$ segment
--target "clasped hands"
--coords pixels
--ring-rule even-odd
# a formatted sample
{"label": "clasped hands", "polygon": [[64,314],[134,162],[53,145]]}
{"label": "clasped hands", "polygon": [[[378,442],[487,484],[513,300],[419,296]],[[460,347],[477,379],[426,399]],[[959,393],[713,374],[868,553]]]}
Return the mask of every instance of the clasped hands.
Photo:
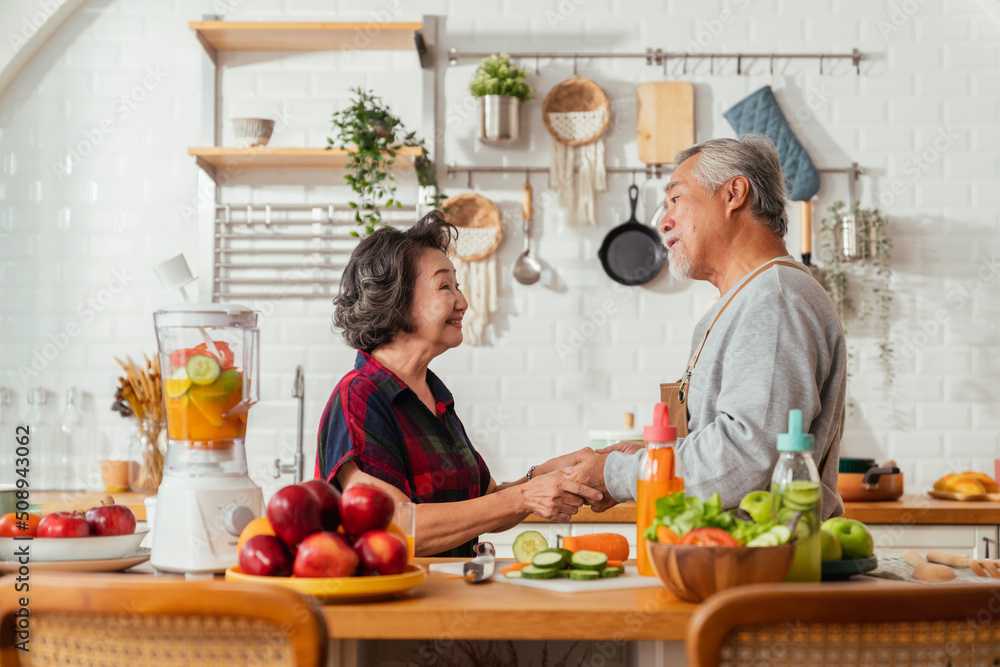
{"label": "clasped hands", "polygon": [[596,512],[602,512],[618,504],[607,490],[604,477],[604,468],[607,457],[612,451],[620,451],[629,455],[643,448],[641,444],[624,442],[596,450],[587,447],[563,456],[552,459],[537,467],[530,481],[521,487],[525,510],[548,520],[558,522],[568,521],[584,505],[588,505]]}

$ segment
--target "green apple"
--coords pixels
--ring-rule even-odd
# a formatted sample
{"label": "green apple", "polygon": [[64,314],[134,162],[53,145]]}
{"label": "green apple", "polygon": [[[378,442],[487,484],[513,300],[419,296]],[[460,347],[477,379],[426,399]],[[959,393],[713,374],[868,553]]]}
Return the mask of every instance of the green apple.
{"label": "green apple", "polygon": [[740,502],[739,508],[749,513],[755,523],[767,523],[771,521],[771,511],[772,498],[770,492],[761,490],[749,492]]}
{"label": "green apple", "polygon": [[821,529],[821,559],[823,562],[832,561],[837,561],[841,560],[843,554],[843,550],[837,537],[831,530]]}
{"label": "green apple", "polygon": [[866,558],[872,556],[874,549],[874,542],[871,534],[866,526],[861,522],[842,517],[830,518],[822,524],[821,528],[832,532],[837,538],[842,548],[842,558],[846,559],[853,558]]}

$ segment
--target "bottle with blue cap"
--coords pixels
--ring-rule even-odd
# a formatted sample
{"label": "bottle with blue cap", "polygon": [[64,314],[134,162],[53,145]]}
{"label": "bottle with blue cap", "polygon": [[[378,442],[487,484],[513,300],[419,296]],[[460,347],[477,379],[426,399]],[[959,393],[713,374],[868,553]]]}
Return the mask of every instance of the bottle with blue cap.
{"label": "bottle with blue cap", "polygon": [[788,524],[798,516],[798,520],[794,527],[794,534],[797,539],[794,561],[785,581],[792,582],[819,582],[821,575],[821,544],[820,537],[821,499],[820,477],[813,458],[814,436],[803,432],[803,419],[801,410],[790,410],[788,433],[777,435],[778,462],[774,470],[771,483],[772,503],[772,520],[777,524]]}

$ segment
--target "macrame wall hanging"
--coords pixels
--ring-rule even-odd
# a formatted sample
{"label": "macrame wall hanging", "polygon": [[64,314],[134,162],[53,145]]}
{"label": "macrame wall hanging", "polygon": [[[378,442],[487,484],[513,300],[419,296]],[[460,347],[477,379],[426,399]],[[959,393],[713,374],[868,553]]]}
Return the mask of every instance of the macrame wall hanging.
{"label": "macrame wall hanging", "polygon": [[470,306],[463,319],[464,342],[475,346],[484,345],[486,328],[491,314],[497,311],[498,303],[497,272],[495,252],[502,238],[502,216],[497,206],[486,198],[474,193],[465,193],[448,198],[442,205],[445,219],[457,228],[458,236],[452,247],[452,259],[456,268],[457,280]]}
{"label": "macrame wall hanging", "polygon": [[595,194],[606,189],[605,151],[603,137],[610,119],[610,103],[603,89],[591,80],[583,77],[575,77],[557,84],[547,95],[542,106],[543,122],[554,140],[550,174],[552,185],[557,191],[560,205],[567,213],[567,221],[571,224],[595,224],[594,210]]}

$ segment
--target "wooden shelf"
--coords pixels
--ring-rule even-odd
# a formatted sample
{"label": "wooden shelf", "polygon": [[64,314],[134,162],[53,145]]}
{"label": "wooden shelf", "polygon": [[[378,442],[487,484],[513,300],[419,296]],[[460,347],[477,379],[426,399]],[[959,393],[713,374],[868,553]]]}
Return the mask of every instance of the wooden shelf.
{"label": "wooden shelf", "polygon": [[[196,158],[197,164],[218,183],[217,174],[219,170],[234,170],[259,169],[336,169],[346,165],[351,150],[333,148],[328,150],[320,148],[277,148],[273,147],[251,148],[219,147],[197,147],[188,149],[188,153]],[[395,168],[411,168],[413,159],[421,154],[420,147],[403,147],[397,150],[397,157]]]}
{"label": "wooden shelf", "polygon": [[415,48],[414,31],[422,30],[422,24],[418,22],[377,23],[373,22],[246,22],[224,21],[193,21],[188,24],[197,34],[202,44],[216,50],[311,51],[370,50],[411,50]]}

